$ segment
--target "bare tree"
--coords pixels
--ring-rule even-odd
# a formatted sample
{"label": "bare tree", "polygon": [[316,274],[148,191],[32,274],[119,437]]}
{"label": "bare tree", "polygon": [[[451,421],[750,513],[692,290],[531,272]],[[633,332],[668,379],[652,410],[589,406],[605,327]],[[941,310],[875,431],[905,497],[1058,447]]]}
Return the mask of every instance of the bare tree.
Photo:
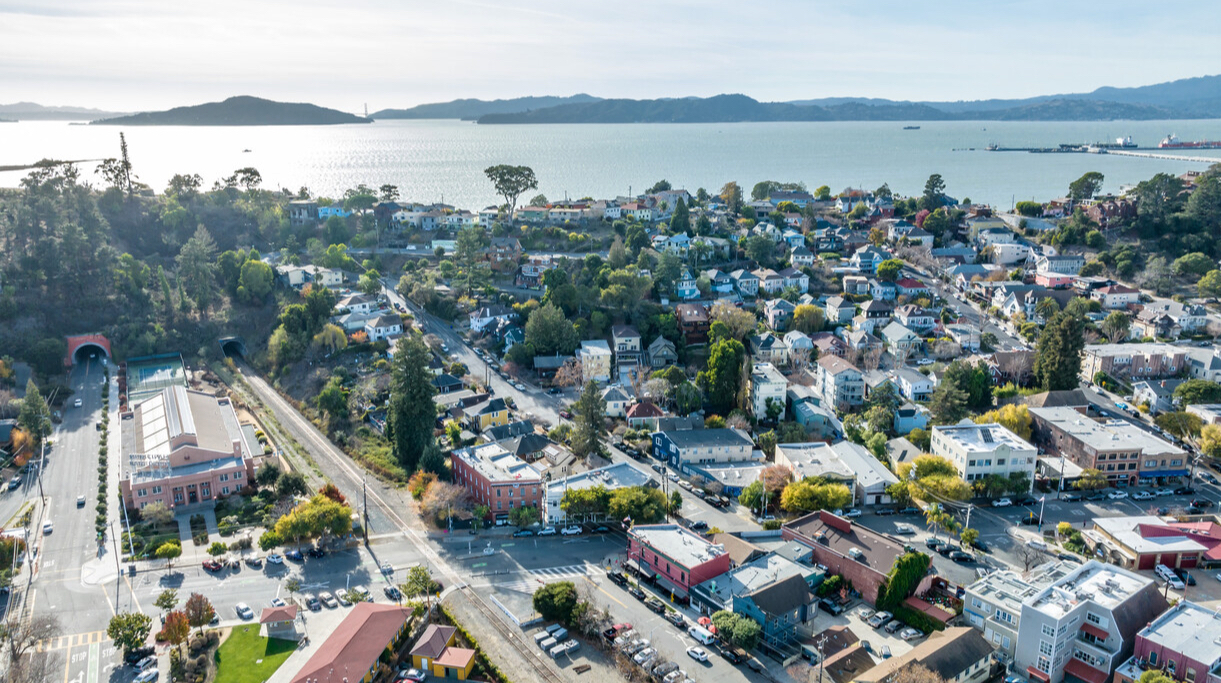
{"label": "bare tree", "polygon": [[1028,384],[1033,375],[1033,367],[1034,353],[1026,351],[1014,351],[1012,352],[999,352],[994,355],[994,360],[1001,375],[1020,386]]}
{"label": "bare tree", "polygon": [[962,355],[962,346],[956,342],[946,339],[939,339],[933,343],[932,350],[932,355],[938,360],[949,360]]}
{"label": "bare tree", "polygon": [[34,616],[29,622],[19,619],[13,619],[0,625],[0,644],[3,648],[8,665],[8,671],[0,675],[0,680],[13,683],[45,683],[51,680],[53,673],[53,667],[48,653],[32,651],[39,642],[59,636],[63,631],[57,618],[48,614]]}
{"label": "bare tree", "polygon": [[565,361],[557,371],[552,382],[558,386],[564,387],[581,386],[584,382],[584,377],[583,364],[577,358],[572,358]]}
{"label": "bare tree", "polygon": [[894,360],[894,366],[897,368],[904,365],[913,352],[913,346],[909,345],[898,345],[892,344],[889,349],[890,354]]}
{"label": "bare tree", "polygon": [[1034,567],[1039,565],[1047,561],[1049,557],[1045,551],[1039,548],[1024,543],[1016,546],[1016,553],[1019,559],[1022,563],[1025,571],[1029,571]]}
{"label": "bare tree", "polygon": [[931,670],[922,664],[914,663],[903,667],[887,678],[887,683],[944,683],[943,677]]}
{"label": "bare tree", "polygon": [[878,370],[883,353],[882,347],[875,345],[867,347],[860,352],[859,360],[861,367],[867,371]]}
{"label": "bare tree", "polygon": [[748,418],[740,413],[736,412],[727,418],[726,425],[728,427],[743,430],[749,429],[750,424]]}
{"label": "bare tree", "polygon": [[420,503],[421,512],[431,518],[437,519],[453,510],[465,510],[469,502],[468,492],[464,487],[438,481],[430,484]]}
{"label": "bare tree", "polygon": [[1210,321],[1206,324],[1205,329],[1206,333],[1213,337],[1214,341],[1219,337],[1221,337],[1221,322],[1215,321]]}
{"label": "bare tree", "polygon": [[809,367],[812,353],[812,349],[804,348],[790,349],[789,356],[789,366],[791,371],[796,372]]}
{"label": "bare tree", "polygon": [[723,485],[721,482],[714,480],[709,480],[704,486],[705,491],[712,495],[719,495],[723,489]]}
{"label": "bare tree", "polygon": [[648,397],[656,404],[662,405],[668,402],[672,387],[669,382],[663,379],[649,379],[642,384],[642,398]]}

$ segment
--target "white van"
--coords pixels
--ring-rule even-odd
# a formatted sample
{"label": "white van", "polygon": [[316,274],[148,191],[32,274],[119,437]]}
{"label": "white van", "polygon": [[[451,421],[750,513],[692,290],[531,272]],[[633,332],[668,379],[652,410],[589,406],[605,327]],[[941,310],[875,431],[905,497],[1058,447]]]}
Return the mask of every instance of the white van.
{"label": "white van", "polygon": [[714,635],[706,629],[697,625],[693,625],[686,630],[690,636],[698,642],[704,645],[711,645],[715,640]]}
{"label": "white van", "polygon": [[1161,578],[1169,584],[1171,588],[1178,590],[1182,590],[1186,587],[1182,581],[1172,569],[1167,566],[1159,563],[1155,568],[1155,573]]}

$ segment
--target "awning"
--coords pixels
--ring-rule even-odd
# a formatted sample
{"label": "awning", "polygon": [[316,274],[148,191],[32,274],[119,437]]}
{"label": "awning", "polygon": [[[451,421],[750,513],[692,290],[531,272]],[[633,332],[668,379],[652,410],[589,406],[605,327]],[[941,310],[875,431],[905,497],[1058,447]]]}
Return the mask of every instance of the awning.
{"label": "awning", "polygon": [[1087,622],[1082,624],[1080,630],[1093,636],[1100,641],[1105,641],[1108,636],[1107,632]]}
{"label": "awning", "polygon": [[1033,678],[1039,680],[1044,681],[1044,683],[1050,683],[1050,678],[1049,674],[1038,669],[1034,666],[1029,666],[1026,673]]}
{"label": "awning", "polygon": [[660,575],[656,575],[655,579],[657,587],[663,590],[672,592],[676,598],[683,598],[687,597],[687,591]]}
{"label": "awning", "polygon": [[1094,668],[1087,664],[1083,661],[1074,657],[1070,657],[1064,669],[1065,673],[1088,683],[1104,683],[1109,675],[1105,672]]}
{"label": "awning", "polygon": [[1189,472],[1187,469],[1177,469],[1175,470],[1156,470],[1139,472],[1139,478],[1174,477],[1183,477],[1188,476]]}

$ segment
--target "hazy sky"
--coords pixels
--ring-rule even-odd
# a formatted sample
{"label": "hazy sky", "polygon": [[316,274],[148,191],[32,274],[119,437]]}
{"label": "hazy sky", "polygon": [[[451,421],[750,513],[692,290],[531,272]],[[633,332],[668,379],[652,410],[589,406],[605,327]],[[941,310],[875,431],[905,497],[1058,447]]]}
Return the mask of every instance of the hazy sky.
{"label": "hazy sky", "polygon": [[489,98],[584,92],[601,96],[643,98],[740,92],[764,101],[850,95],[907,99],[954,100],[1088,91],[1103,85],[1142,85],[1221,71],[1221,41],[1216,40],[1217,0],[1170,2],[1047,0],[863,0],[832,2],[817,0],[350,0],[341,3],[316,0],[0,0],[0,103],[24,101],[96,107],[116,111],[159,109],[246,94],[282,100],[308,101],[349,111],[398,107],[462,97]]}

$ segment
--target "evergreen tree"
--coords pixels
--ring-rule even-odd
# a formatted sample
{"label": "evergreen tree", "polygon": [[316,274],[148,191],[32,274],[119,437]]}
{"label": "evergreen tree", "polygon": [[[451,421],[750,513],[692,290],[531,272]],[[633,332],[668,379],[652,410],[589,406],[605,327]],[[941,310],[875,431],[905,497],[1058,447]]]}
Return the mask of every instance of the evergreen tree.
{"label": "evergreen tree", "polygon": [[18,426],[32,438],[31,445],[34,449],[41,447],[44,438],[51,433],[52,427],[49,410],[45,401],[32,377],[27,383],[26,392],[19,409],[18,420]]}
{"label": "evergreen tree", "polygon": [[435,388],[432,383],[432,375],[428,369],[430,354],[428,348],[418,336],[412,335],[401,339],[392,362],[390,388],[391,399],[387,417],[387,432],[395,458],[409,472],[415,471],[425,450],[432,442],[436,411],[433,399]]}
{"label": "evergreen tree", "polygon": [[592,454],[603,455],[604,447],[600,439],[605,415],[605,402],[602,398],[595,382],[589,381],[585,386],[580,396],[573,406],[575,428],[572,439],[572,451],[579,457],[585,457]]}
{"label": "evergreen tree", "polygon": [[1059,312],[1049,321],[1038,340],[1034,363],[1034,374],[1038,382],[1047,390],[1067,390],[1075,388],[1078,384],[1081,367],[1081,356],[1084,346],[1084,328],[1082,320],[1066,311]]}
{"label": "evergreen tree", "polygon": [[684,200],[680,197],[677,201],[673,215],[670,222],[670,229],[673,234],[689,233],[691,227],[688,208]]}
{"label": "evergreen tree", "polygon": [[745,354],[745,350],[741,342],[731,338],[723,338],[712,344],[706,370],[698,374],[698,380],[713,413],[724,415],[734,408],[738,392],[740,372]]}

